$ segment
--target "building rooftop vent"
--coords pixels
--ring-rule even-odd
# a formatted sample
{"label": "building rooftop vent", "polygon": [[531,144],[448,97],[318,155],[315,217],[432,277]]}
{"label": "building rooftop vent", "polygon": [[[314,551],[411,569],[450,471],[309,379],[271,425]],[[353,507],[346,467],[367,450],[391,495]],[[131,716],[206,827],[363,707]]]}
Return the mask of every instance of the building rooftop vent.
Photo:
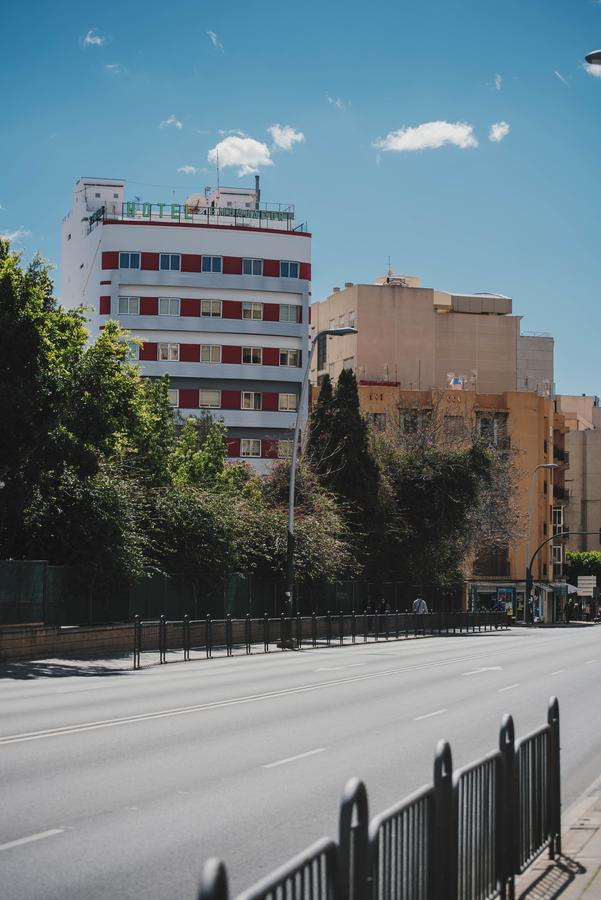
{"label": "building rooftop vent", "polygon": [[339,293],[340,291],[340,287],[334,287],[333,289],[333,293]]}
{"label": "building rooftop vent", "polygon": [[345,288],[349,288],[353,286],[355,284],[352,282],[345,282]]}

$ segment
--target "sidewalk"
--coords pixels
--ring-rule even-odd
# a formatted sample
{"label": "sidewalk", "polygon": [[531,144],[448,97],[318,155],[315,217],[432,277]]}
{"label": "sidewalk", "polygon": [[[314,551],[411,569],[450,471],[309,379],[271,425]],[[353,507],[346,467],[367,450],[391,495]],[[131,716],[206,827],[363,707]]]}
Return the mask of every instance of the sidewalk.
{"label": "sidewalk", "polygon": [[560,896],[565,900],[575,900],[580,897],[589,900],[601,900],[601,777],[587,791],[584,796],[568,810],[562,836],[562,855],[554,861],[549,860],[546,855],[541,856],[516,882],[516,898],[527,900],[549,900]]}

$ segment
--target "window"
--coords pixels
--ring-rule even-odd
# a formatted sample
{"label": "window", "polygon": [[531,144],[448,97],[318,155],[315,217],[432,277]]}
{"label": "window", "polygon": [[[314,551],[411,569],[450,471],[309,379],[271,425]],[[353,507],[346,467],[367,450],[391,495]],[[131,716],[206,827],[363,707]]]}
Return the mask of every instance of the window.
{"label": "window", "polygon": [[201,317],[222,317],[222,302],[219,300],[201,300]]}
{"label": "window", "polygon": [[222,273],[222,256],[206,256],[202,255],[202,272],[215,272]]}
{"label": "window", "polygon": [[295,350],[281,349],[279,352],[279,366],[299,367],[300,363],[300,350]]}
{"label": "window", "polygon": [[317,369],[322,370],[326,367],[327,357],[327,334],[320,334],[317,340]]}
{"label": "window", "polygon": [[95,193],[95,198],[100,198],[101,194],[99,193]]}
{"label": "window", "polygon": [[401,429],[404,434],[416,434],[418,429],[418,409],[411,409],[403,412],[401,418]]}
{"label": "window", "polygon": [[119,315],[139,315],[140,311],[140,297],[119,297]]}
{"label": "window", "polygon": [[178,316],[180,315],[180,298],[162,298],[160,297],[158,302],[159,304],[159,315]]}
{"label": "window", "polygon": [[181,258],[179,254],[172,254],[160,253],[160,270],[174,270],[179,271],[181,266]]}
{"label": "window", "polygon": [[261,394],[257,392],[242,392],[241,399],[241,408],[247,410],[260,410],[262,406],[262,402]]}
{"label": "window", "polygon": [[283,459],[290,459],[292,455],[292,440],[277,440],[277,454],[278,458]]}
{"label": "window", "polygon": [[261,457],[261,441],[258,439],[246,439],[242,438],[240,444],[240,453],[241,457]]}
{"label": "window", "polygon": [[175,407],[179,407],[179,390],[170,388],[167,392],[168,402],[171,406]]}
{"label": "window", "polygon": [[297,403],[298,399],[297,394],[293,393],[280,393],[278,407],[280,411],[297,411]]}
{"label": "window", "polygon": [[254,259],[245,258],[243,261],[243,275],[256,275],[261,276],[263,268],[263,261],[260,259]]}
{"label": "window", "polygon": [[563,562],[563,545],[559,544],[560,545],[554,545],[552,549],[553,551],[553,561],[554,565],[559,565],[560,567]]}
{"label": "window", "polygon": [[462,416],[450,415],[444,415],[444,430],[448,435],[459,436],[463,434],[464,428],[464,421]]}
{"label": "window", "polygon": [[199,406],[202,408],[220,408],[221,404],[221,391],[217,390],[201,389],[199,392]]}
{"label": "window", "polygon": [[114,193],[113,196],[114,199],[118,199],[119,195],[118,193]]}
{"label": "window", "polygon": [[158,359],[161,361],[179,361],[179,345],[174,343],[158,343]]}
{"label": "window", "polygon": [[130,361],[139,360],[139,346],[136,342],[128,341],[127,344],[127,359]]}
{"label": "window", "polygon": [[256,348],[242,347],[242,363],[247,364],[253,364],[262,365],[262,348]]}
{"label": "window", "polygon": [[301,322],[301,308],[299,305],[285,304],[281,304],[280,307],[280,316],[279,314],[280,321],[293,322]]}
{"label": "window", "polygon": [[263,304],[254,302],[244,301],[242,305],[242,315],[243,319],[262,320],[263,318]]}
{"label": "window", "polygon": [[369,414],[369,420],[374,430],[378,432],[384,432],[386,428],[386,413],[379,412]]}
{"label": "window", "polygon": [[299,278],[299,263],[290,261],[280,261],[280,276],[282,277]]}
{"label": "window", "polygon": [[348,317],[348,322],[349,326],[354,328],[355,326],[355,311],[353,310],[349,312]]}
{"label": "window", "polygon": [[552,511],[553,534],[556,535],[562,533],[564,529],[563,511],[563,507],[555,507]]}
{"label": "window", "polygon": [[221,363],[221,345],[200,345],[200,362],[207,363]]}
{"label": "window", "polygon": [[119,268],[128,269],[140,269],[140,252],[119,252]]}

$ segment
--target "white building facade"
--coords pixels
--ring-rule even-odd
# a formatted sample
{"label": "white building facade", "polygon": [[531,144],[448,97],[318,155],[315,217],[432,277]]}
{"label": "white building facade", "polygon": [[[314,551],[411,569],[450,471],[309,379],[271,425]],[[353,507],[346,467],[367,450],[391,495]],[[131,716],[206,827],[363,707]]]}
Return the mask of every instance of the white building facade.
{"label": "white building facade", "polygon": [[76,182],[72,209],[63,222],[61,256],[61,300],[66,307],[88,306],[92,338],[112,318],[142,343],[135,351],[144,377],[169,376],[171,402],[184,418],[208,410],[228,426],[228,456],[250,462],[260,472],[268,470],[270,460],[288,455],[308,350],[311,235],[295,222],[293,207],[261,204],[258,181],[254,190],[228,188],[189,197],[184,203],[125,202],[125,181],[88,178]]}

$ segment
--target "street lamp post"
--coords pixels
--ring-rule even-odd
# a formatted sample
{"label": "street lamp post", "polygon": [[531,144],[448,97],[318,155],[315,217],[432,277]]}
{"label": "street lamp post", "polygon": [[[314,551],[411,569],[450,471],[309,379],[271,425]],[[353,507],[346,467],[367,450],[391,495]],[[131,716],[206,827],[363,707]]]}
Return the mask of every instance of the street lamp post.
{"label": "street lamp post", "polygon": [[601,50],[597,50],[586,54],[585,58],[586,62],[590,65],[601,65]]}
{"label": "street lamp post", "polygon": [[298,447],[301,431],[301,418],[305,396],[307,392],[312,358],[314,350],[319,339],[324,336],[343,336],[357,333],[357,329],[349,326],[320,330],[311,341],[297,408],[290,464],[288,508],[287,548],[286,569],[286,613],[292,616],[293,608],[294,576],[295,525],[295,489]]}
{"label": "street lamp post", "polygon": [[529,493],[528,514],[525,551],[526,574],[525,585],[524,608],[524,624],[528,624],[528,604],[532,589],[532,573],[530,565],[530,545],[531,529],[532,509],[534,493],[534,487],[537,481],[536,476],[537,471],[541,469],[550,470],[558,469],[558,465],[554,463],[546,463],[544,464],[538,464],[534,469],[531,474]]}

